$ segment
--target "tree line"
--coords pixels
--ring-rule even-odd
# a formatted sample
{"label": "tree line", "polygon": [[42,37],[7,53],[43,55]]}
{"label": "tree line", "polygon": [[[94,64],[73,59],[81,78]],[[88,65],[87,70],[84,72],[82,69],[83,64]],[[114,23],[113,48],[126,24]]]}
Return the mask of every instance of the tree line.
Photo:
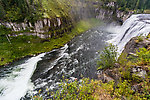
{"label": "tree line", "polygon": [[127,8],[130,10],[139,10],[137,9],[144,11],[146,9],[150,9],[150,0],[116,0],[118,6],[122,8],[123,10]]}
{"label": "tree line", "polygon": [[37,13],[39,9],[38,9],[40,5],[39,4],[38,2],[34,2],[34,0],[0,0],[0,21],[6,21],[17,22],[21,22],[25,20],[25,19],[28,20],[35,20],[36,17],[39,17],[38,13]]}
{"label": "tree line", "polygon": [[[17,22],[21,22],[25,20],[25,19],[31,22],[41,18],[43,16],[43,12],[47,12],[51,14],[53,13],[55,14],[59,12],[63,13],[66,9],[67,5],[64,6],[62,2],[64,2],[66,5],[68,1],[66,0],[0,0],[0,21],[6,21]],[[150,9],[150,0],[100,0],[98,1],[103,1],[104,3],[108,3],[114,1],[120,10],[124,10],[123,11],[127,9],[132,10],[139,10],[143,12],[146,9]],[[97,1],[95,0],[84,0],[87,1]],[[63,7],[62,11],[60,11],[60,7]],[[56,7],[59,7],[57,11],[56,10],[55,12]],[[54,11],[52,11],[53,9]],[[45,2],[47,3],[44,3]],[[44,8],[45,7],[47,8]]]}
{"label": "tree line", "polygon": [[111,2],[115,2],[119,9],[123,11],[128,10],[126,9],[131,10],[139,10],[143,12],[145,9],[150,9],[150,0],[98,0],[101,1],[107,4],[107,3]]}

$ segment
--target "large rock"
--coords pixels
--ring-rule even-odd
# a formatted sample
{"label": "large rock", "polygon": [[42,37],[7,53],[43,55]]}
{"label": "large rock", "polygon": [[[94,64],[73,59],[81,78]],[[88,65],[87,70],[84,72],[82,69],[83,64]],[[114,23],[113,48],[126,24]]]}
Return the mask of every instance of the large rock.
{"label": "large rock", "polygon": [[[139,48],[143,48],[143,47],[148,49],[149,47],[150,49],[150,39],[146,38],[143,37],[143,39],[141,36],[142,40],[139,40],[138,37],[135,37],[131,39],[126,45],[124,51],[123,49],[123,53],[125,53],[129,55],[134,55],[135,54],[137,50],[139,50]],[[137,55],[135,55],[135,56],[136,56]]]}
{"label": "large rock", "polygon": [[102,80],[104,82],[116,81],[120,79],[119,78],[122,76],[118,73],[118,69],[120,66],[117,62],[114,67],[115,68],[109,69],[107,69],[102,71],[102,70],[98,72],[98,79]]}
{"label": "large rock", "polygon": [[131,71],[133,72],[131,73],[137,76],[143,78],[141,79],[145,79],[147,75],[146,69],[145,71],[142,66],[134,66]]}

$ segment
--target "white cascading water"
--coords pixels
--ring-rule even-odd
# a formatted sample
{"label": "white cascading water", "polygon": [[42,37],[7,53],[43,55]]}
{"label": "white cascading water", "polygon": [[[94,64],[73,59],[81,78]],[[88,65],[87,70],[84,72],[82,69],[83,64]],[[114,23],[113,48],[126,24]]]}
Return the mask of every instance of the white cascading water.
{"label": "white cascading water", "polygon": [[1,79],[0,80],[0,90],[2,89],[0,96],[0,100],[20,100],[22,96],[23,97],[24,97],[28,90],[32,90],[33,86],[30,79],[36,67],[37,63],[37,62],[41,60],[41,56],[42,57],[46,54],[44,53],[41,54],[35,57],[33,57],[28,60],[24,63],[20,65],[18,65],[11,73],[10,72],[8,76]]}
{"label": "white cascading water", "polygon": [[130,39],[134,37],[142,35],[143,36],[147,36],[149,34],[150,30],[150,14],[135,14],[137,15],[133,15],[124,22],[122,26],[110,27],[108,29],[109,32],[116,34],[116,36],[111,40],[107,42],[113,43],[113,44],[118,46],[118,52],[121,53],[124,49],[125,46]]}

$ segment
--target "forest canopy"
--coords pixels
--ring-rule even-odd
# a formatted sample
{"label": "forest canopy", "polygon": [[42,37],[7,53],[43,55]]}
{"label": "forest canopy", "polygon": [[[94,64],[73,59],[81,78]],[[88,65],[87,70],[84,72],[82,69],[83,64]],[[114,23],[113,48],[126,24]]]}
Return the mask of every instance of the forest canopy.
{"label": "forest canopy", "polygon": [[[0,0],[0,21],[5,21],[18,22],[22,22],[26,20],[32,22],[33,20],[33,22],[40,19],[41,18],[46,16],[47,17],[63,16],[63,15],[67,16],[70,11],[69,11],[74,4],[73,2],[75,1],[77,2],[81,0]],[[146,9],[150,9],[150,0],[82,0],[82,2],[86,2],[90,1],[96,2],[94,1],[102,2],[105,4],[106,4],[113,1],[118,9],[123,11],[127,9],[132,10],[139,10],[143,12]]]}
{"label": "forest canopy", "polygon": [[145,9],[150,9],[150,0],[116,0],[119,7],[129,8],[131,10],[140,9],[144,10]]}
{"label": "forest canopy", "polygon": [[47,18],[49,15],[53,17],[55,14],[55,16],[58,15],[58,16],[61,15],[68,13],[68,10],[65,8],[69,7],[66,5],[68,5],[68,1],[66,0],[0,0],[0,20],[6,21],[17,22],[22,22],[26,20],[29,21],[35,21],[39,19],[40,19],[46,15]]}

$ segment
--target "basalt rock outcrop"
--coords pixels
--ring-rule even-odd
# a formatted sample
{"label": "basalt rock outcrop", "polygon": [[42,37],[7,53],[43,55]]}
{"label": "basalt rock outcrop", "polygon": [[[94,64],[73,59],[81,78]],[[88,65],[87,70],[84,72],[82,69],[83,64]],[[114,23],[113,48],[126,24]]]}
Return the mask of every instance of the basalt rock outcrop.
{"label": "basalt rock outcrop", "polygon": [[118,8],[116,7],[118,7],[115,2],[110,2],[106,4],[100,3],[98,8],[96,9],[95,10],[95,11],[97,14],[96,18],[104,20],[105,19],[111,20],[115,20],[122,23],[134,13],[135,12],[131,11],[127,12],[118,10]]}
{"label": "basalt rock outcrop", "polygon": [[[33,23],[26,21],[25,21],[21,23],[4,22],[2,22],[0,24],[5,26],[11,29],[13,30],[11,31],[18,32],[19,32],[19,35],[34,35],[38,36],[42,38],[45,38],[55,36],[61,34],[63,34],[65,32],[70,31],[73,26],[72,27],[72,23],[71,19],[68,18],[67,20],[67,17],[57,17],[54,19],[45,18],[40,20],[39,20],[34,23]],[[10,35],[15,36],[17,35],[12,33],[12,34]]]}
{"label": "basalt rock outcrop", "polygon": [[132,55],[135,56],[133,55],[137,56],[135,54],[137,50],[138,52],[139,48],[143,48],[143,47],[149,50],[150,50],[150,39],[149,38],[145,38],[141,36],[142,37],[135,37],[130,40],[126,45],[124,51],[123,49],[123,53],[125,53],[129,55]]}

